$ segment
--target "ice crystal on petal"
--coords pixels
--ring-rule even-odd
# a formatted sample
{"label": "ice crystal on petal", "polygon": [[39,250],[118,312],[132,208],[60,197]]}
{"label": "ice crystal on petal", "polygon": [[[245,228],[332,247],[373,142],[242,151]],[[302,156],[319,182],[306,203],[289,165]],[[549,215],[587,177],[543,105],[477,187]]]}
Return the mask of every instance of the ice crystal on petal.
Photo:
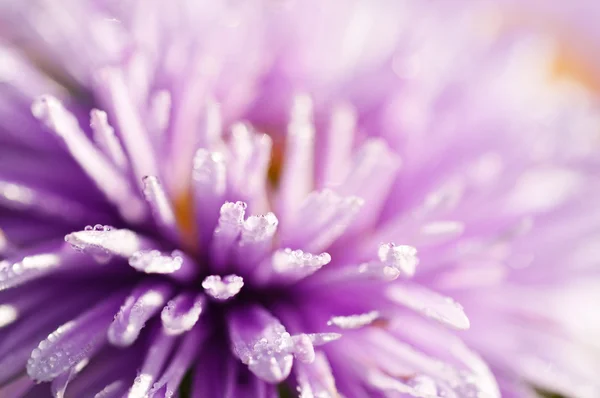
{"label": "ice crystal on petal", "polygon": [[202,286],[209,296],[219,301],[227,300],[238,294],[244,285],[244,282],[242,277],[235,275],[228,275],[222,278],[217,275],[211,275],[206,277],[202,283]]}
{"label": "ice crystal on petal", "polygon": [[378,311],[372,311],[367,313],[355,315],[345,316],[337,316],[333,317],[328,321],[328,325],[332,325],[344,329],[355,329],[363,327],[368,325],[372,323],[381,316]]}

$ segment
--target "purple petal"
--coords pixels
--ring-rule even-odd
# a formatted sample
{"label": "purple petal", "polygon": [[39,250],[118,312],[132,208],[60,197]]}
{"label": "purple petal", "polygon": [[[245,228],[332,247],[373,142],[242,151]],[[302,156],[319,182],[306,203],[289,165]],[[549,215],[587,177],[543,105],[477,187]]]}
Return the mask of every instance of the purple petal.
{"label": "purple petal", "polygon": [[111,320],[118,307],[118,303],[123,298],[123,293],[117,293],[105,299],[91,309],[72,321],[67,322],[52,333],[33,350],[27,364],[27,372],[31,378],[40,381],[49,381],[74,366],[82,360],[90,357],[99,347],[105,338],[105,334]]}
{"label": "purple petal", "polygon": [[106,112],[95,109],[94,108],[90,113],[90,125],[94,134],[94,140],[96,144],[106,155],[112,162],[116,166],[122,171],[124,172],[128,170],[128,161],[119,140],[116,136],[114,130],[108,122]]}
{"label": "purple petal", "polygon": [[142,179],[143,185],[143,192],[152,212],[152,214],[157,225],[166,236],[176,242],[179,236],[178,226],[173,206],[168,197],[163,187],[156,176],[146,176]]}
{"label": "purple petal", "polygon": [[234,354],[258,377],[270,383],[276,383],[286,379],[291,370],[293,359],[292,353],[294,348],[293,340],[282,324],[266,310],[258,306],[254,306],[230,311],[228,318],[228,324],[231,343]]}
{"label": "purple petal", "polygon": [[110,343],[117,346],[126,347],[132,344],[138,337],[142,328],[144,327],[147,321],[161,309],[173,293],[173,288],[167,283],[143,282],[136,287],[126,299],[124,303],[108,329],[108,339]]}
{"label": "purple petal", "polygon": [[210,253],[215,269],[221,269],[226,266],[226,262],[230,259],[235,244],[241,233],[244,220],[245,210],[247,206],[245,202],[226,202],[221,208],[218,223],[213,235],[213,239],[211,243]]}
{"label": "purple petal", "polygon": [[204,309],[206,302],[206,298],[204,294],[181,293],[166,304],[161,313],[161,319],[165,334],[172,335],[178,335],[190,330],[194,327],[198,321],[201,314]]}
{"label": "purple petal", "polygon": [[197,223],[201,237],[201,241],[204,246],[207,245],[211,238],[219,216],[219,210],[224,202],[225,194],[227,186],[225,161],[223,155],[217,152],[210,152],[205,149],[199,149],[196,153],[193,161],[192,190]]}
{"label": "purple petal", "polygon": [[204,334],[197,329],[186,334],[181,343],[163,374],[158,381],[154,383],[148,395],[154,398],[169,398],[175,395],[179,388],[180,383],[196,356],[205,338]]}
{"label": "purple petal", "polygon": [[314,139],[315,131],[312,119],[312,100],[306,96],[297,96],[294,101],[290,123],[288,127],[288,132],[280,187],[279,192],[277,212],[284,222],[288,221],[290,216],[298,210],[306,197],[314,188],[313,162],[314,164]]}
{"label": "purple petal", "polygon": [[46,124],[50,130],[63,139],[73,157],[92,179],[101,191],[105,193],[108,199],[117,205],[123,215],[132,221],[139,221],[144,213],[143,205],[135,193],[131,191],[129,182],[93,145],[81,130],[75,117],[65,109],[55,97],[46,96],[39,99],[32,105],[32,113]]}
{"label": "purple petal", "polygon": [[131,387],[127,396],[129,398],[145,398],[154,383],[159,379],[161,371],[165,365],[172,351],[175,341],[174,337],[158,333],[154,338],[146,355],[144,362],[134,383]]}
{"label": "purple petal", "polygon": [[107,68],[100,71],[98,75],[98,80],[103,83],[98,86],[102,97],[111,107],[112,114],[116,119],[121,139],[129,157],[134,174],[141,185],[143,177],[150,175],[158,175],[154,150],[149,140],[149,137],[144,127],[138,111],[135,107],[128,91],[126,85],[122,71],[115,68]]}
{"label": "purple petal", "polygon": [[314,360],[311,364],[301,363],[296,364],[295,369],[296,377],[298,382],[300,395],[301,398],[320,397],[334,397],[339,395],[335,384],[335,380],[330,366],[325,355],[321,352],[317,352]]}
{"label": "purple petal", "polygon": [[418,285],[413,284],[403,283],[402,285],[392,286],[387,289],[387,296],[394,302],[405,306],[430,318],[457,329],[467,329],[471,326],[469,320],[465,314],[462,306],[449,297],[444,297],[439,294]]}
{"label": "purple petal", "polygon": [[112,227],[99,225],[92,227],[88,227],[84,230],[71,233],[65,237],[65,241],[78,251],[88,254],[96,258],[100,261],[107,261],[113,256],[117,256],[127,258],[131,257],[138,251],[150,249],[154,249],[155,245],[148,239],[130,230],[124,229],[113,229]]}

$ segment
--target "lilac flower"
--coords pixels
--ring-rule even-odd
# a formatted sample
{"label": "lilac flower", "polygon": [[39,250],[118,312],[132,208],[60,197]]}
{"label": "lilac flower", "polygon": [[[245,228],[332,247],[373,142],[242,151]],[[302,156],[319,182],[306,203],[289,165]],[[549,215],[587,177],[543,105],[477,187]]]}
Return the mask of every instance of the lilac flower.
{"label": "lilac flower", "polygon": [[137,1],[65,1],[60,4],[43,1],[11,4],[1,10],[0,135],[0,397],[171,397],[183,390],[192,397],[275,397],[283,387],[304,397],[533,397],[534,386],[579,397],[598,397],[600,386],[595,371],[600,364],[597,304],[600,282],[596,244],[599,233],[597,164],[598,118],[593,100],[582,87],[549,78],[554,49],[544,39],[520,30],[501,34],[482,6],[464,10],[400,1],[279,2]]}

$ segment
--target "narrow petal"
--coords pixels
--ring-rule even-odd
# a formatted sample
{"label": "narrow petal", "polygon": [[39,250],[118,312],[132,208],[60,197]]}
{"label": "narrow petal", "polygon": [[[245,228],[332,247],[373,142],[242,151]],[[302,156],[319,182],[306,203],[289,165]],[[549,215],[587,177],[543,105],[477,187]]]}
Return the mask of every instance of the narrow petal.
{"label": "narrow petal", "polygon": [[138,221],[144,216],[144,208],[142,203],[135,193],[131,191],[129,182],[112,163],[107,160],[102,153],[98,151],[81,130],[75,117],[65,109],[57,99],[49,96],[38,98],[32,106],[32,112],[34,116],[43,121],[50,130],[63,140],[73,157],[96,184],[100,190],[106,194],[107,198],[117,206],[123,216],[132,221]]}
{"label": "narrow petal", "polygon": [[377,139],[368,139],[359,150],[354,160],[351,168],[344,182],[335,190],[343,196],[357,196],[364,200],[366,205],[359,215],[353,227],[357,230],[361,230],[374,224],[379,216],[401,164],[399,157],[391,151],[383,140]]}
{"label": "narrow petal", "polygon": [[51,391],[54,398],[65,398],[65,392],[69,384],[84,367],[89,363],[89,359],[84,359],[68,370],[54,379],[51,385]]}
{"label": "narrow petal", "polygon": [[171,296],[174,289],[167,283],[143,282],[136,287],[126,299],[124,303],[108,329],[108,339],[110,343],[117,346],[126,347],[131,345],[138,337],[141,330],[145,325],[148,320],[161,310],[164,305]]}
{"label": "narrow petal", "polygon": [[161,371],[165,365],[172,351],[173,346],[175,342],[175,337],[164,335],[162,332],[157,334],[151,344],[139,373],[126,396],[128,398],[145,398],[154,383],[158,381]]}
{"label": "narrow petal", "polygon": [[156,398],[168,398],[173,397],[178,390],[183,377],[190,367],[204,341],[205,337],[204,333],[199,329],[195,329],[185,335],[180,345],[174,354],[168,366],[158,381],[154,383],[148,394],[149,397]]}
{"label": "narrow petal", "polygon": [[270,383],[276,383],[286,379],[291,370],[293,359],[292,353],[294,348],[293,340],[282,324],[266,310],[261,307],[253,306],[232,310],[228,317],[228,324],[231,343],[234,354],[259,378]]}
{"label": "narrow petal", "polygon": [[281,238],[283,246],[300,248],[303,250],[313,252],[325,249],[345,232],[348,227],[356,217],[365,201],[356,197],[341,197],[329,189],[311,193],[305,200],[291,224],[282,226],[282,234]]}
{"label": "narrow petal", "polygon": [[[274,398],[278,397],[277,390],[277,386],[269,384],[256,377],[243,365],[234,357],[230,355],[223,355],[223,351],[224,347],[209,343],[204,345],[204,349],[200,354],[201,360],[197,363],[191,390],[191,398],[198,398],[211,397],[234,398],[241,397]],[[240,384],[239,380],[247,380],[248,382]]]}
{"label": "narrow petal", "polygon": [[30,186],[17,182],[6,180],[0,180],[0,205],[10,209],[30,212],[58,219],[71,225],[80,223],[91,218],[107,218],[106,214],[95,211],[77,201],[65,197],[36,186]]}
{"label": "narrow petal", "polygon": [[45,245],[20,254],[19,256],[0,261],[0,291],[4,290],[47,275],[58,270],[71,268],[89,262],[79,254],[65,249],[64,241]]}
{"label": "narrow petal", "polygon": [[296,364],[295,369],[296,378],[299,386],[300,398],[334,397],[339,395],[335,384],[335,380],[330,366],[325,355],[321,352],[317,352],[314,360],[311,364],[301,363]]}
{"label": "narrow petal", "polygon": [[158,226],[165,235],[175,241],[179,238],[178,226],[173,206],[157,177],[153,176],[146,176],[142,179],[143,185],[143,192],[152,212],[155,221]]}
{"label": "narrow petal", "polygon": [[386,291],[387,297],[394,302],[405,306],[430,318],[457,329],[467,329],[471,326],[469,320],[464,312],[463,307],[451,298],[442,296],[437,293],[415,284],[404,283],[396,286],[390,286]]}
{"label": "narrow petal", "polygon": [[331,261],[331,256],[327,253],[322,253],[317,255],[297,250],[287,248],[277,250],[272,256],[260,265],[253,275],[258,283],[264,283],[270,280],[287,283],[295,282],[304,278],[316,272]]}
{"label": "narrow petal", "polygon": [[38,381],[49,381],[74,366],[82,360],[91,356],[102,344],[105,338],[105,334],[123,296],[122,291],[107,298],[74,320],[68,322],[60,327],[39,344],[37,348],[32,351],[31,356],[27,364],[27,372],[30,377]]}
{"label": "narrow petal", "polygon": [[229,170],[228,177],[229,189],[232,196],[247,203],[253,212],[265,211],[268,206],[266,185],[268,169],[271,156],[272,140],[268,135],[255,133],[247,124],[239,123],[232,127],[230,143],[230,151],[228,159]]}
{"label": "narrow petal", "polygon": [[202,247],[206,247],[212,236],[215,227],[217,223],[220,207],[223,205],[227,186],[227,180],[226,169],[224,157],[221,153],[215,152],[210,152],[205,149],[199,149],[196,153],[193,162],[193,170],[192,179],[193,183],[192,190],[194,201],[194,210],[199,230]]}
{"label": "narrow petal", "polygon": [[121,139],[129,157],[134,174],[141,185],[144,176],[158,175],[157,165],[153,148],[149,140],[149,136],[146,131],[133,102],[128,92],[122,71],[115,68],[105,68],[98,73],[98,78],[101,83],[98,90],[117,121],[117,125]]}
{"label": "narrow petal", "polygon": [[206,304],[206,296],[202,294],[193,295],[192,293],[181,293],[166,304],[161,313],[161,317],[164,333],[168,335],[178,335],[190,330],[196,325]]}
{"label": "narrow petal", "polygon": [[94,108],[90,113],[90,125],[94,134],[93,137],[96,144],[113,163],[116,166],[122,171],[127,171],[128,167],[128,161],[121,145],[115,134],[114,129],[109,124],[106,112],[95,109]]}
{"label": "narrow petal", "polygon": [[336,326],[342,329],[355,329],[363,327],[371,324],[377,320],[380,316],[380,313],[377,311],[372,311],[367,313],[347,316],[335,316],[330,319],[327,324]]}
{"label": "narrow petal", "polygon": [[76,317],[83,310],[89,307],[103,295],[95,291],[76,295],[77,300],[63,300],[38,312],[34,318],[16,324],[9,330],[2,334],[0,342],[0,385],[24,370],[32,350],[38,346],[39,342],[45,339],[56,327]]}
{"label": "narrow petal", "polygon": [[250,270],[252,265],[256,264],[266,256],[272,249],[274,237],[277,229],[278,221],[277,217],[272,212],[265,215],[255,216],[250,216],[243,222],[240,239],[235,255],[238,266],[246,270]]}
{"label": "narrow petal", "polygon": [[307,196],[314,189],[314,173],[313,169],[314,159],[314,139],[315,131],[312,119],[312,100],[306,96],[297,96],[294,101],[290,123],[288,127],[288,132],[283,165],[277,212],[283,220],[287,222],[290,216],[298,210]]}
{"label": "narrow petal", "polygon": [[[222,118],[219,106],[215,101],[208,98],[208,94],[205,90],[209,88],[205,85],[209,79],[199,78],[197,74],[190,84],[186,84],[181,95],[173,98],[178,102],[176,107],[173,107],[173,117],[170,132],[168,162],[172,179],[178,185],[171,188],[175,194],[180,194],[186,187],[181,185],[188,181],[190,171],[189,166],[198,148],[206,148],[210,150],[214,150],[222,132]],[[193,91],[193,86],[201,81],[203,82]],[[199,73],[204,75],[206,69]]]}
{"label": "narrow petal", "polygon": [[68,385],[66,391],[66,397],[71,398],[84,397],[121,398],[126,394],[128,389],[131,385],[141,364],[145,349],[143,342],[140,344],[136,344],[126,350],[108,345],[103,348],[77,375]]}
{"label": "narrow petal", "polygon": [[211,255],[215,269],[219,270],[225,267],[227,262],[231,257],[233,251],[234,245],[236,245],[242,230],[242,226],[244,221],[245,210],[247,206],[245,202],[226,202],[221,208],[218,223],[213,235],[213,239],[211,243]]}
{"label": "narrow petal", "polygon": [[[321,188],[327,187],[332,188],[340,185],[344,180],[349,170],[352,159],[352,151],[357,119],[356,111],[348,104],[338,104],[332,111],[331,118],[328,126],[323,135],[317,136],[318,142],[317,151],[320,151],[320,162],[322,166],[317,168],[318,176]],[[319,139],[325,141],[319,144]]]}

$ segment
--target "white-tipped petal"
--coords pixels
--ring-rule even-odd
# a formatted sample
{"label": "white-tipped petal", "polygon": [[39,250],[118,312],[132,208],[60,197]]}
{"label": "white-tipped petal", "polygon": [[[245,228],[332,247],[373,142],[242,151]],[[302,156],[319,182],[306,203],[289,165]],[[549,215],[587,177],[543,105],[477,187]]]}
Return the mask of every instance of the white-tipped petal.
{"label": "white-tipped petal", "polygon": [[235,275],[229,275],[222,278],[217,275],[211,275],[206,277],[202,283],[202,286],[207,294],[214,299],[220,301],[228,300],[238,294],[241,290],[244,284],[242,277]]}

